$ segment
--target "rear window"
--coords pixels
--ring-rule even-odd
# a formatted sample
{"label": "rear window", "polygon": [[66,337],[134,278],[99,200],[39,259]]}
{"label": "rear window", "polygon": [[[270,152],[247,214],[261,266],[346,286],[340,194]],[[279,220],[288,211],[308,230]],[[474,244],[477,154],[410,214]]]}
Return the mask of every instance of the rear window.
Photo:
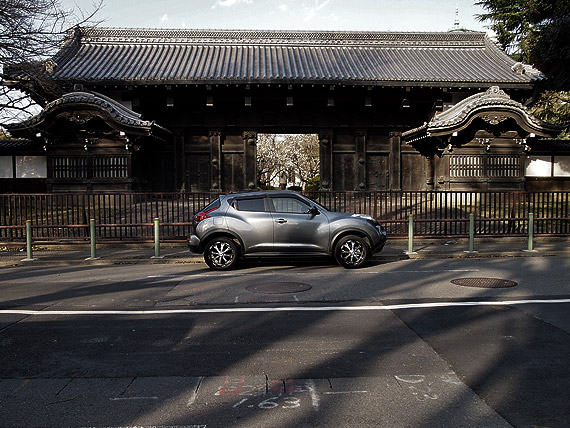
{"label": "rear window", "polygon": [[249,198],[245,199],[239,199],[235,200],[233,204],[234,208],[240,211],[261,212],[265,212],[265,207],[264,198]]}

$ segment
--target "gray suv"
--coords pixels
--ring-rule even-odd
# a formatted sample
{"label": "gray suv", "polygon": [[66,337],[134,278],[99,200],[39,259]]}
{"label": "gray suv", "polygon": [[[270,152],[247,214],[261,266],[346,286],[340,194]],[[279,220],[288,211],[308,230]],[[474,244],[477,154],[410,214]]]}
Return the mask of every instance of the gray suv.
{"label": "gray suv", "polygon": [[333,256],[336,261],[345,268],[357,268],[363,266],[371,255],[383,249],[386,239],[386,232],[371,216],[360,214],[349,214],[329,211],[311,200],[297,193],[289,191],[264,191],[236,194],[226,194],[219,197],[194,216],[192,231],[188,238],[188,244],[191,251],[197,253],[203,253],[205,261],[212,270],[227,270],[233,268],[239,258],[274,256]]}

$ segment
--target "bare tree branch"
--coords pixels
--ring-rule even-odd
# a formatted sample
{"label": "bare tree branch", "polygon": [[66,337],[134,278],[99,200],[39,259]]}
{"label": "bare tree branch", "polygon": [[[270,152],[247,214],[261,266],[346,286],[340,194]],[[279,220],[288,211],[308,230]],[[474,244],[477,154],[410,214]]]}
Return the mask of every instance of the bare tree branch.
{"label": "bare tree branch", "polygon": [[36,112],[38,107],[45,104],[61,95],[62,89],[49,75],[55,64],[51,59],[60,47],[62,42],[69,33],[70,29],[76,26],[96,25],[100,23],[94,20],[95,15],[103,6],[103,0],[95,0],[90,11],[64,9],[58,0],[1,0],[0,8],[0,125],[17,120],[22,120]]}

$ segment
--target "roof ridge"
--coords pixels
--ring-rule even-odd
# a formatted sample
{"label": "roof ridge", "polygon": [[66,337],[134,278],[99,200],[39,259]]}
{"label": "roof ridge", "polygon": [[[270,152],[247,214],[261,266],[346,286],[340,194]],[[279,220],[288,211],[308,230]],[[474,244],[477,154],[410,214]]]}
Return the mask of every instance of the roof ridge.
{"label": "roof ridge", "polygon": [[435,44],[443,46],[455,45],[462,46],[471,45],[484,46],[486,34],[481,32],[396,32],[364,31],[274,30],[228,30],[206,29],[166,29],[132,28],[92,27],[83,27],[81,31],[82,42],[101,43],[121,43],[150,41],[157,44],[168,43],[216,42],[263,43],[273,43],[288,44],[292,43],[345,44],[369,44],[392,45],[407,44],[414,45]]}

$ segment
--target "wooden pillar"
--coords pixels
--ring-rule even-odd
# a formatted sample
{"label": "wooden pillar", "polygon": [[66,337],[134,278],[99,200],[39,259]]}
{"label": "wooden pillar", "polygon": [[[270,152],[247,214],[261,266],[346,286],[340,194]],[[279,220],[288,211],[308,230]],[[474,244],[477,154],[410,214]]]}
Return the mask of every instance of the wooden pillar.
{"label": "wooden pillar", "polygon": [[367,179],[366,168],[366,130],[357,130],[355,138],[355,145],[356,167],[357,168],[356,175],[358,185],[358,190],[364,190],[367,188],[366,177]]}
{"label": "wooden pillar", "polygon": [[222,163],[222,147],[221,131],[217,130],[209,132],[211,155],[211,191],[222,191],[222,178],[223,174]]}
{"label": "wooden pillar", "polygon": [[425,158],[426,181],[426,190],[434,190],[435,184],[435,159],[433,155]]}
{"label": "wooden pillar", "polygon": [[333,152],[333,134],[332,130],[323,130],[318,134],[319,142],[320,168],[320,186],[322,190],[332,190],[333,180],[332,172]]}
{"label": "wooden pillar", "polygon": [[390,132],[389,136],[390,146],[390,156],[389,160],[390,176],[389,186],[390,190],[398,190],[398,191],[402,189],[401,166],[402,162],[401,157],[401,132]]}
{"label": "wooden pillar", "polygon": [[176,190],[185,190],[185,175],[186,165],[185,167],[184,139],[183,130],[176,130],[173,137],[174,159],[174,171],[172,172],[174,175],[174,184]]}
{"label": "wooden pillar", "polygon": [[244,188],[248,190],[255,190],[257,187],[257,167],[256,154],[257,136],[257,132],[253,131],[246,131],[242,133],[244,144]]}

